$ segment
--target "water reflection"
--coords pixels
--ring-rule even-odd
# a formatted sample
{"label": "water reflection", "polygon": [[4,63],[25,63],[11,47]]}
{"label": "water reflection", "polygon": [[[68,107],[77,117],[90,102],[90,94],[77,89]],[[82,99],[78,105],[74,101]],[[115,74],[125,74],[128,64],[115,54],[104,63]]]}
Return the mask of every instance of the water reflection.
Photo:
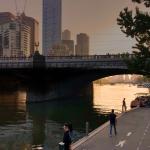
{"label": "water reflection", "polygon": [[[24,149],[29,142],[30,144],[31,134],[31,128],[32,124],[27,119],[26,121],[27,116],[26,109],[26,102],[25,104],[26,98],[26,92],[21,90],[19,91],[10,91],[12,92],[6,91],[1,91],[0,96],[0,150],[11,150]],[[17,142],[21,140],[21,142]]]}
{"label": "water reflection", "polygon": [[0,100],[1,98],[0,109],[1,113],[0,124],[0,149],[3,150],[9,149],[14,150],[18,150],[26,148],[27,149],[35,149],[43,147],[43,149],[50,149],[54,150],[58,148],[58,143],[62,140],[63,132],[62,125],[63,127],[64,122],[72,122],[75,129],[75,135],[74,140],[81,138],[85,133],[85,122],[87,121],[91,122],[90,126],[91,130],[97,127],[101,123],[105,122],[107,118],[104,116],[100,122],[99,116],[100,115],[93,110],[93,104],[92,99],[88,97],[82,98],[77,97],[75,98],[70,98],[62,100],[62,99],[57,101],[46,103],[31,104],[26,106],[24,98],[24,93],[18,90],[17,92],[1,94]]}
{"label": "water reflection", "polygon": [[74,140],[78,139],[85,135],[85,122],[89,121],[91,131],[97,127],[101,124],[108,120],[108,118],[106,114],[111,108],[115,108],[119,112],[121,109],[121,103],[124,96],[127,100],[128,110],[129,108],[130,102],[135,96],[134,94],[138,92],[147,92],[147,89],[140,89],[135,86],[121,85],[114,85],[116,86],[106,85],[102,86],[98,85],[94,85],[94,99],[87,97],[73,97],[66,99],[57,100],[52,102],[33,104],[26,105],[26,92],[24,91],[6,92],[0,93],[0,150],[28,150],[35,149],[54,150],[58,150],[58,143],[62,140],[63,132],[62,125],[63,127],[64,122],[71,122],[75,130]]}
{"label": "water reflection", "polygon": [[114,109],[118,112],[121,112],[122,110],[122,102],[123,98],[126,98],[127,111],[128,110],[130,109],[130,104],[132,100],[134,100],[137,95],[135,94],[138,93],[149,93],[149,90],[146,88],[137,88],[137,86],[136,85],[128,84],[123,84],[107,85],[103,85],[95,84],[94,87],[94,101],[93,99],[94,104],[94,108],[98,109],[96,110],[100,110],[104,113],[105,111],[106,113],[111,110],[109,109]]}
{"label": "water reflection", "polygon": [[0,121],[0,125],[5,125],[17,123],[24,122],[24,121],[26,117],[26,92],[24,91],[5,92],[4,91],[0,93],[0,119],[1,117]]}
{"label": "water reflection", "polygon": [[[77,97],[79,98],[72,98],[54,102],[48,103],[32,104],[27,107],[29,114],[29,119],[33,119],[33,128],[32,132],[33,138],[33,143],[31,144],[37,145],[41,144],[50,148],[51,148],[55,149],[57,144],[62,140],[63,132],[62,127],[64,122],[71,122],[75,128],[75,140],[81,137],[85,134],[85,122],[88,121],[90,122],[90,128],[92,129],[96,128],[99,124],[103,123],[107,120],[107,116],[102,116],[100,120],[99,118],[99,114],[94,111],[92,106],[93,106],[91,99],[87,100],[88,99],[81,98]],[[49,141],[45,141],[45,139],[47,140]]]}

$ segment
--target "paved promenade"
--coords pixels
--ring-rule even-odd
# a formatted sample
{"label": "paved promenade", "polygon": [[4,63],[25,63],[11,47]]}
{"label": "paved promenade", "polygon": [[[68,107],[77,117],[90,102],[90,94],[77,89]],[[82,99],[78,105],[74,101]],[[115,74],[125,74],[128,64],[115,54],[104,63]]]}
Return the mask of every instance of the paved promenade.
{"label": "paved promenade", "polygon": [[118,134],[115,136],[109,137],[109,123],[107,123],[103,126],[97,129],[87,137],[84,138],[76,143],[72,146],[73,150],[150,150],[150,108],[139,108],[132,111],[125,113],[120,117],[118,118],[117,129]]}

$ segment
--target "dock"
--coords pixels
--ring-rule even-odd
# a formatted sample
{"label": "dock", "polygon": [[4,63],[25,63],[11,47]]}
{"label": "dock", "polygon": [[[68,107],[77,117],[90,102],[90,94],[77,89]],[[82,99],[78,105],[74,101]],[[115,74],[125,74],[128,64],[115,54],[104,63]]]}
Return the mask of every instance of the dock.
{"label": "dock", "polygon": [[138,108],[125,113],[124,113],[117,118],[117,134],[116,136],[113,134],[112,138],[109,134],[109,122],[106,123],[98,128],[92,132],[87,136],[81,139],[72,145],[72,150],[150,150],[150,108]]}

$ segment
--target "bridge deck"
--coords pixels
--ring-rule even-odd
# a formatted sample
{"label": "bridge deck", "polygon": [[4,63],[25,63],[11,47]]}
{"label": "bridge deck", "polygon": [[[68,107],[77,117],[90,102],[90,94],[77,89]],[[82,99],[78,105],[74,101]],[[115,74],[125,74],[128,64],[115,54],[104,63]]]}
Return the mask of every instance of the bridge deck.
{"label": "bridge deck", "polygon": [[[120,55],[92,55],[90,56],[55,56],[47,57],[41,56],[37,57],[0,57],[0,69],[8,69],[19,68],[17,69],[26,68],[24,69],[29,68],[31,69],[35,67],[36,68],[41,67],[53,69],[54,68],[74,68],[79,69],[77,68],[94,69],[127,69],[127,65],[125,59],[125,57],[123,57]],[[130,55],[126,58],[130,58],[129,59],[134,55]]]}
{"label": "bridge deck", "polygon": [[118,133],[117,136],[114,136],[110,137],[109,134],[109,123],[107,123],[103,126],[99,128],[88,136],[79,141],[72,145],[73,149],[74,150],[121,150],[150,150],[150,108],[139,108],[124,114],[120,117],[118,118],[117,129]]}

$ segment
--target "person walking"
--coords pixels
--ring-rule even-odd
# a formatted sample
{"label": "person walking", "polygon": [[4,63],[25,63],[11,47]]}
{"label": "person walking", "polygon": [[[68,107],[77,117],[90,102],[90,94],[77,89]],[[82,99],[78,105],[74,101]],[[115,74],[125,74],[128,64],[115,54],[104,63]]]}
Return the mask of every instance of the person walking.
{"label": "person walking", "polygon": [[71,143],[72,143],[70,135],[69,127],[70,127],[68,123],[65,123],[63,129],[64,127],[64,133],[63,140],[64,146],[64,150],[71,150]]}
{"label": "person walking", "polygon": [[125,98],[124,98],[122,102],[122,112],[126,112],[127,108]]}
{"label": "person walking", "polygon": [[112,128],[114,128],[114,132],[116,136],[117,135],[116,124],[117,123],[116,114],[115,115],[114,110],[113,108],[109,116],[110,124],[110,138],[112,135]]}

